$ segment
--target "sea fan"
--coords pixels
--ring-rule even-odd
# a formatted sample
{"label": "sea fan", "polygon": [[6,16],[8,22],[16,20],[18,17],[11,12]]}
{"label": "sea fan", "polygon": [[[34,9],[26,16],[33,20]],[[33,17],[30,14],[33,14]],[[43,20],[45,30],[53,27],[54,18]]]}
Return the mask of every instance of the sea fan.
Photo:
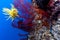
{"label": "sea fan", "polygon": [[[24,4],[23,2],[24,0],[23,1],[19,0],[15,1],[17,0],[15,0],[14,3],[15,8],[17,8],[19,12],[18,15],[19,15],[18,20],[19,21],[15,22],[16,20],[13,21],[12,25],[17,28],[22,29],[29,32],[33,30],[32,26],[33,26],[32,20],[33,21],[34,20],[34,16],[35,16],[31,8],[33,6],[31,4],[27,2],[27,3]],[[23,20],[21,20],[22,17]],[[16,23],[16,24],[15,25],[15,23]]]}

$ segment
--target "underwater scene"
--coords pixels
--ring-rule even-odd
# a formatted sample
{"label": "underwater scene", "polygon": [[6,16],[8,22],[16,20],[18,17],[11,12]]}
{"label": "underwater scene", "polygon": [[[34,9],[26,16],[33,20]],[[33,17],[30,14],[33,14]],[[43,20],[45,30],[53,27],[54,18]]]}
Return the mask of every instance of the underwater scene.
{"label": "underwater scene", "polygon": [[60,40],[60,0],[1,0],[0,3],[0,40]]}

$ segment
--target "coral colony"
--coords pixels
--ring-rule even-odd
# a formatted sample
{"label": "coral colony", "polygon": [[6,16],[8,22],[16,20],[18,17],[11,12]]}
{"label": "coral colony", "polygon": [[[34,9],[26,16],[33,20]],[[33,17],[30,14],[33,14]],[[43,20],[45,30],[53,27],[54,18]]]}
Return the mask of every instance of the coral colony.
{"label": "coral colony", "polygon": [[7,19],[12,18],[13,22],[12,20],[12,26],[16,28],[21,29],[29,33],[30,34],[24,34],[26,35],[21,34],[19,35],[26,36],[27,36],[27,38],[19,39],[22,40],[60,40],[60,0],[31,0],[31,3],[27,2],[24,3],[24,0],[14,0],[13,4],[10,5],[12,6],[11,9],[7,8],[3,8],[3,11],[5,15],[10,15],[7,17],[9,18]]}

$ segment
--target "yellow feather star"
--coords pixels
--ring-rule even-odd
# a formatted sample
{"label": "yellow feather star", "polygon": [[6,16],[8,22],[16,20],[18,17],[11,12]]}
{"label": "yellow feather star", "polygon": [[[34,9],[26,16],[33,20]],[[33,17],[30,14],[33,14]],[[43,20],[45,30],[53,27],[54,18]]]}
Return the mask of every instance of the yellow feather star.
{"label": "yellow feather star", "polygon": [[18,16],[18,12],[16,8],[14,8],[14,7],[11,3],[12,8],[11,9],[5,8],[3,8],[3,13],[4,11],[6,16],[7,14],[9,16],[7,20],[10,18],[12,18],[13,21],[15,17]]}

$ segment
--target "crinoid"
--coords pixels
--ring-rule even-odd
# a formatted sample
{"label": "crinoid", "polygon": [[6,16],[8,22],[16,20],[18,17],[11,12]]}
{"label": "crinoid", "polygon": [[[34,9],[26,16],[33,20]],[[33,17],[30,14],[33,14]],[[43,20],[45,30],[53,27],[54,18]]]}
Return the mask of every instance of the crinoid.
{"label": "crinoid", "polygon": [[11,18],[12,18],[13,21],[15,17],[18,16],[18,12],[16,8],[15,9],[14,5],[11,4],[11,9],[7,8],[3,8],[2,12],[3,10],[4,13],[3,14],[7,16],[8,16],[7,20]]}

